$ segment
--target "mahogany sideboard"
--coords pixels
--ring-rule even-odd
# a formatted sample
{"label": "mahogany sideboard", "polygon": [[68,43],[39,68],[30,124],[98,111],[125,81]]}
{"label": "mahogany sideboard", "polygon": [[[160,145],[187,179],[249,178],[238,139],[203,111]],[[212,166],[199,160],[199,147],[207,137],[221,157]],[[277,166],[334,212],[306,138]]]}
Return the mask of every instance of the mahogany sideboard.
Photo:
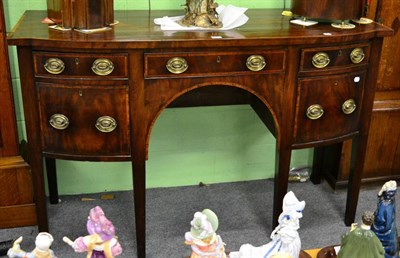
{"label": "mahogany sideboard", "polygon": [[[376,81],[383,38],[392,34],[392,30],[379,24],[358,25],[353,30],[340,30],[326,24],[304,27],[289,23],[289,18],[280,15],[280,10],[248,10],[249,21],[241,27],[233,30],[195,31],[162,31],[152,20],[167,15],[180,15],[182,11],[115,11],[115,17],[120,23],[111,30],[101,33],[85,34],[74,31],[55,31],[40,22],[47,14],[42,11],[27,11],[8,38],[8,43],[17,46],[31,168],[33,173],[39,230],[48,231],[42,158],[46,158],[53,180],[55,175],[55,159],[98,161],[132,161],[137,249],[138,257],[145,257],[145,164],[151,130],[157,118],[164,109],[192,92],[218,88],[227,92],[238,91],[253,108],[277,139],[273,209],[274,226],[277,220],[288,185],[288,174],[292,149],[319,147],[353,139],[353,167],[350,178],[345,211],[345,224],[350,225],[354,220],[357,205]],[[57,200],[51,193],[49,199]],[[266,200],[264,206],[271,202]]]}

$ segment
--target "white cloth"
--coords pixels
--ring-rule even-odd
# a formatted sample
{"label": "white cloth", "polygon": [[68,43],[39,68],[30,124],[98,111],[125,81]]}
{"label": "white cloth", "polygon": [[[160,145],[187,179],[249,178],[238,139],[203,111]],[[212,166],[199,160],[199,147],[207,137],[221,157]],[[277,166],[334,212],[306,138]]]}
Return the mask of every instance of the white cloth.
{"label": "white cloth", "polygon": [[236,7],[232,5],[225,6],[221,5],[216,8],[218,15],[219,20],[222,24],[222,28],[205,28],[193,26],[187,27],[183,26],[178,23],[184,16],[178,16],[170,17],[166,16],[159,18],[154,19],[154,23],[161,26],[161,30],[183,30],[187,31],[198,30],[229,30],[243,25],[247,22],[249,18],[245,14],[247,8],[240,7]]}

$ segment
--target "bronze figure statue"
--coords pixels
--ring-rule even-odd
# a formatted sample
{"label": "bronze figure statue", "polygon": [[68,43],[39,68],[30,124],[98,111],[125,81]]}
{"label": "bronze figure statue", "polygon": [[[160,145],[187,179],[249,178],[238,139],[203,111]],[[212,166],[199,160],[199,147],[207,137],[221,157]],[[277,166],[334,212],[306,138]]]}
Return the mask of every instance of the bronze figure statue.
{"label": "bronze figure statue", "polygon": [[222,24],[218,18],[218,14],[216,11],[218,4],[212,0],[186,0],[185,9],[185,15],[183,19],[179,21],[180,25],[189,27],[190,26],[195,26],[205,28],[221,28]]}

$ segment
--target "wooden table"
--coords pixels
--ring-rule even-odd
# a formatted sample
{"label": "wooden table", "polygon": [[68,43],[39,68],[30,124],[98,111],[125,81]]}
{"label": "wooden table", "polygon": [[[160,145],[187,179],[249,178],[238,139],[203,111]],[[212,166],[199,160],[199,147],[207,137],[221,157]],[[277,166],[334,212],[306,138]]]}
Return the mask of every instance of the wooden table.
{"label": "wooden table", "polygon": [[[145,257],[145,164],[150,134],[157,118],[164,109],[173,104],[198,105],[190,93],[201,92],[200,96],[212,96],[205,104],[231,104],[237,101],[250,104],[277,139],[273,212],[274,226],[281,211],[283,197],[287,190],[291,153],[293,149],[316,147],[320,150],[325,146],[354,138],[354,166],[350,177],[344,223],[348,225],[354,220],[358,198],[377,72],[383,37],[391,35],[391,30],[378,24],[358,25],[352,30],[335,29],[328,24],[305,27],[289,24],[289,18],[280,16],[280,10],[248,10],[249,22],[242,27],[226,31],[163,31],[153,23],[153,18],[182,14],[182,11],[115,11],[115,17],[120,23],[111,30],[101,33],[85,34],[74,31],[62,32],[48,29],[41,21],[47,14],[42,11],[27,11],[8,39],[8,43],[17,46],[31,167],[33,175],[39,230],[48,231],[43,172],[43,157],[47,162],[50,186],[50,198],[53,203],[58,201],[56,184],[55,159],[95,161],[132,161],[133,169],[137,245],[139,258]],[[324,165],[316,156],[315,167]],[[211,98],[222,94],[225,98]],[[268,205],[272,202],[266,199],[264,205]]]}

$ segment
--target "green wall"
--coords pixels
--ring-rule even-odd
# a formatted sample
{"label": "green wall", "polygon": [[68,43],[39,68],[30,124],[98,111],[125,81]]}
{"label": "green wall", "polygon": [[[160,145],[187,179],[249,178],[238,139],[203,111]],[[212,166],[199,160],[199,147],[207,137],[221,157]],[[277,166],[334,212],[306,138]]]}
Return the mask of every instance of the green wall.
{"label": "green wall", "polygon": [[[208,184],[213,183],[272,178],[274,173],[275,147],[275,140],[248,105],[240,105],[238,106],[202,107],[194,108],[173,108],[165,110],[157,120],[151,135],[147,165],[147,187],[161,187],[191,185],[195,185],[201,182]],[[132,189],[131,163],[127,162],[82,162],[57,160],[59,194],[93,193],[98,192]],[[25,10],[46,10],[46,0],[3,0],[6,12],[6,20],[8,32],[14,26]],[[26,139],[21,99],[20,86],[15,47],[10,47],[10,58],[17,118],[20,139]],[[263,0],[246,1],[242,0],[222,1],[216,2],[226,5],[231,4],[251,8],[283,8],[283,1]],[[115,9],[149,9],[148,0],[114,0]],[[293,152],[292,167],[307,166],[311,163],[312,150],[307,149]],[[150,5],[152,9],[181,9],[185,0],[152,0]]]}

